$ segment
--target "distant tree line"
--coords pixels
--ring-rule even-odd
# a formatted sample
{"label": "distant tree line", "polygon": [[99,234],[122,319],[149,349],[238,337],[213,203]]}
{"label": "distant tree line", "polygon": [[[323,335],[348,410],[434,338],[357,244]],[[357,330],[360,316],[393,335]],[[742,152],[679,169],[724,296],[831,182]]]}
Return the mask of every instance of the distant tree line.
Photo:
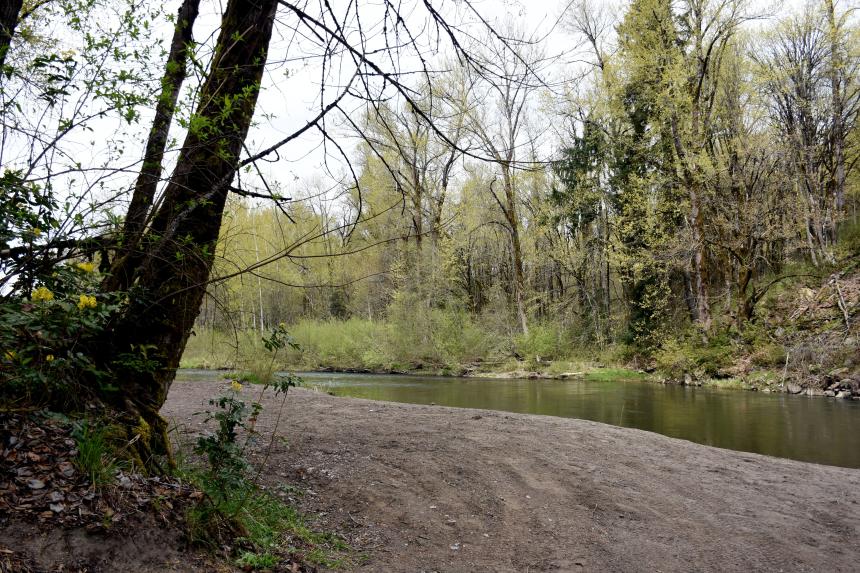
{"label": "distant tree line", "polygon": [[839,238],[856,225],[859,91],[858,29],[852,11],[829,0],[808,5],[799,12],[777,18],[757,14],[744,0],[633,0],[618,15],[599,3],[582,0],[569,6],[563,19],[581,65],[567,77],[545,47],[512,24],[498,36],[517,40],[507,43],[490,33],[470,49],[484,65],[470,67],[450,57],[436,82],[414,85],[415,99],[369,106],[363,117],[350,120],[359,144],[351,160],[357,176],[334,201],[313,185],[284,212],[247,201],[234,203],[220,244],[223,272],[247,267],[292,247],[290,256],[211,289],[198,322],[211,327],[260,328],[283,321],[356,317],[386,321],[394,302],[467,312],[501,333],[528,333],[531,324],[554,323],[583,345],[625,343],[646,352],[658,348],[667,337],[690,327],[705,339],[723,329],[742,329],[756,317],[757,305],[773,286],[798,275],[822,273],[846,252]]}

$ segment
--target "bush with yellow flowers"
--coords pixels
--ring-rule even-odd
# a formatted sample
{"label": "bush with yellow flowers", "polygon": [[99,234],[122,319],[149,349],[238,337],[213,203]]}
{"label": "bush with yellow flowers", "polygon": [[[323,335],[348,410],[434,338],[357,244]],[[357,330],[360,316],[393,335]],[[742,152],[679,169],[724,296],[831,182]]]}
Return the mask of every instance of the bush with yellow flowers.
{"label": "bush with yellow flowers", "polygon": [[54,267],[48,275],[37,278],[31,288],[19,288],[0,299],[0,404],[56,405],[111,391],[112,373],[96,367],[94,359],[105,330],[124,302],[121,294],[99,294],[98,287],[101,277],[93,261],[76,261]]}

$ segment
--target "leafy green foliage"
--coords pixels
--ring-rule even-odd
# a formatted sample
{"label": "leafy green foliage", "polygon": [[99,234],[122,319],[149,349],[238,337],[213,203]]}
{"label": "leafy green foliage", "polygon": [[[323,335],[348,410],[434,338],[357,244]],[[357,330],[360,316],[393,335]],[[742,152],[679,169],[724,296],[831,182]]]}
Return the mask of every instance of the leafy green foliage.
{"label": "leafy green foliage", "polygon": [[[0,378],[2,385],[0,396],[5,401],[41,402],[85,400],[87,396],[110,393],[115,387],[110,370],[96,364],[95,357],[104,331],[114,315],[126,302],[123,293],[102,294],[97,292],[99,278],[94,263],[79,262],[56,267],[50,275],[39,279],[41,284],[26,297],[13,294],[0,304]],[[133,360],[139,368],[141,361],[134,353],[115,358],[119,361]]]}
{"label": "leafy green foliage", "polygon": [[723,334],[703,340],[700,334],[691,332],[681,339],[673,338],[667,339],[654,354],[655,363],[659,372],[663,375],[674,380],[683,380],[686,374],[697,380],[725,377],[723,373],[724,369],[731,365],[733,356],[737,353],[737,342],[733,341],[728,334]]}
{"label": "leafy green foliage", "polygon": [[242,385],[234,382],[231,389],[225,394],[210,400],[209,404],[217,409],[204,412],[206,422],[214,420],[218,423],[215,433],[199,437],[194,449],[195,453],[205,456],[208,463],[205,479],[207,489],[214,498],[214,503],[219,504],[226,501],[230,496],[232,491],[245,484],[249,466],[243,455],[247,442],[241,445],[238,441],[240,428],[247,431],[252,428],[246,423],[249,417],[258,415],[262,407],[259,403],[248,405],[238,397]]}
{"label": "leafy green foliage", "polygon": [[53,212],[57,209],[57,201],[50,192],[25,180],[22,172],[5,169],[0,180],[0,195],[3,199],[0,203],[0,249],[10,248],[18,240],[33,245],[41,235],[50,229],[56,228],[58,223]]}
{"label": "leafy green foliage", "polygon": [[103,426],[96,426],[83,421],[76,425],[72,435],[75,440],[78,454],[74,461],[78,469],[89,478],[91,483],[96,487],[104,486],[114,481],[116,473],[123,465],[116,457],[114,447],[110,441],[110,430]]}
{"label": "leafy green foliage", "polygon": [[273,328],[268,335],[262,338],[262,342],[265,349],[274,355],[276,355],[278,351],[288,347],[300,352],[301,348],[295,341],[289,333],[284,323],[280,323],[277,327]]}
{"label": "leafy green foliage", "polygon": [[[348,550],[347,546],[336,536],[313,532],[295,510],[271,494],[259,488],[255,482],[254,470],[245,457],[246,450],[258,437],[254,427],[263,406],[257,402],[247,403],[240,398],[244,385],[234,380],[227,391],[208,402],[214,408],[203,412],[206,422],[216,421],[215,432],[198,437],[193,451],[207,460],[204,467],[189,469],[189,477],[205,492],[204,500],[190,511],[188,518],[192,540],[205,544],[212,544],[227,530],[239,536],[235,541],[241,546],[250,547],[239,554],[236,564],[249,569],[264,569],[276,566],[281,560],[281,555],[302,551],[305,560],[329,567],[337,566],[340,561],[339,554]],[[284,347],[299,348],[283,325],[279,325],[262,338],[261,343],[273,356]],[[276,376],[264,384],[285,398],[289,389],[301,381],[294,375]]]}
{"label": "leafy green foliage", "polygon": [[533,325],[529,330],[528,334],[522,334],[515,337],[514,341],[516,353],[522,356],[528,361],[536,363],[562,358],[570,347],[570,342],[564,332],[555,325]]}

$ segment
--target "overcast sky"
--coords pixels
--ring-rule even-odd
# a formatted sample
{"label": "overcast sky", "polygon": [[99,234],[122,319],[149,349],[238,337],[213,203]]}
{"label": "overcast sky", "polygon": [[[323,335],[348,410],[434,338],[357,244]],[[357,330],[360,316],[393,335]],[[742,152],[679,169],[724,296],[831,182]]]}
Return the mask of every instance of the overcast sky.
{"label": "overcast sky", "polygon": [[[299,62],[289,67],[290,78],[283,77],[284,68],[280,65],[270,68],[263,93],[258,105],[260,113],[270,113],[277,117],[272,121],[265,121],[251,132],[249,148],[261,148],[301,126],[319,108],[320,86],[321,81],[318,60],[305,63]],[[499,29],[508,18],[521,26],[524,32],[545,39],[547,54],[563,54],[573,47],[573,39],[558,21],[569,1],[535,0],[526,3],[516,0],[473,0],[473,6],[495,27]],[[318,150],[320,137],[314,132],[298,144],[291,145],[282,155],[279,177],[287,184],[294,179],[305,180],[323,172],[322,155]],[[775,3],[770,0],[752,0],[751,7],[758,12],[780,15],[802,5],[802,0],[785,0]],[[281,37],[275,40],[271,59],[278,60],[285,44],[285,32],[280,28]],[[595,4],[604,4],[621,15],[624,2],[592,0]],[[456,21],[464,18],[477,26],[476,17],[461,10],[448,16]],[[400,63],[404,69],[419,69],[418,60],[406,58]],[[416,28],[420,23],[416,18],[423,18],[425,13],[415,10]],[[560,78],[566,71],[559,67],[552,72]],[[359,102],[352,102],[357,114],[361,109]],[[343,145],[348,149],[353,143],[345,139]],[[450,7],[453,3],[449,0],[445,3]],[[567,62],[573,58],[561,58]],[[330,165],[339,165],[336,160]]]}
{"label": "overcast sky", "polygon": [[[256,114],[257,124],[252,129],[246,144],[250,152],[265,148],[299,128],[320,111],[320,86],[326,83],[325,102],[336,95],[335,87],[351,72],[347,64],[341,71],[329,69],[323,78],[319,58],[303,58],[317,50],[313,43],[303,39],[291,29],[295,19],[282,7],[269,55],[269,62]],[[328,155],[323,153],[320,134],[314,130],[280,150],[278,161],[261,164],[268,179],[280,182],[288,195],[302,197],[309,186],[327,187],[335,182],[330,176],[346,178],[348,171],[335,146],[328,145]],[[573,48],[573,40],[557,22],[569,1],[543,0],[472,0],[472,6],[497,30],[505,21],[515,22],[525,33],[545,39],[547,54],[561,54]],[[74,157],[83,162],[98,163],[105,144],[114,134],[126,144],[124,157],[130,165],[140,160],[140,143],[124,137],[122,123],[114,118],[95,124],[95,132],[80,134],[81,140],[72,144]],[[195,39],[213,43],[225,0],[202,0],[200,16],[195,27]],[[475,30],[481,27],[477,16],[456,0],[433,3],[445,7],[447,19],[452,22],[464,22]],[[751,6],[756,11],[781,16],[803,5],[802,0],[785,0],[775,3],[765,0],[752,0]],[[347,154],[352,154],[357,139],[346,136],[346,130],[335,115],[326,126]],[[426,10],[417,2],[407,18],[408,25],[418,34],[426,21]],[[406,49],[397,65],[402,70],[420,70],[420,61]],[[374,9],[378,20],[380,2],[368,2],[362,14],[362,23],[369,27],[374,20]],[[354,100],[343,103],[353,118],[359,119],[364,103]],[[593,4],[606,6],[621,17],[625,3],[592,0]],[[155,31],[167,44],[172,33],[172,26],[164,21]],[[145,113],[136,131],[141,142],[147,131],[150,118]],[[181,0],[167,0],[164,4],[165,13],[176,14]],[[420,50],[430,58],[429,34],[421,34]],[[381,33],[370,40],[372,46],[381,47]],[[561,65],[551,71],[555,76],[562,77],[565,71]],[[173,132],[181,144],[182,134],[178,127]],[[331,0],[335,8],[345,0]],[[114,180],[113,187],[122,186],[121,180]],[[381,65],[385,61],[378,54],[377,60]],[[192,87],[196,82],[190,78],[187,84]]]}

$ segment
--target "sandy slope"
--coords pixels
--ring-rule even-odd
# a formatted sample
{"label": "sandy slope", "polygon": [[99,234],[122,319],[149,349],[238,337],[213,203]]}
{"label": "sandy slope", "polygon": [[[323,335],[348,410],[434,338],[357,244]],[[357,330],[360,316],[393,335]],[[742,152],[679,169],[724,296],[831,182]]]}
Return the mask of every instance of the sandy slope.
{"label": "sandy slope", "polygon": [[[829,467],[713,448],[650,433],[578,420],[463,409],[385,403],[336,397],[300,390],[290,394],[278,432],[287,439],[275,439],[264,481],[270,488],[289,483],[307,492],[298,498],[304,511],[319,513],[322,525],[339,531],[369,558],[355,570],[377,571],[860,571],[860,470]],[[218,383],[175,383],[163,412],[190,434],[199,431],[200,417],[191,417],[218,389]],[[265,397],[267,408],[258,427],[264,431],[273,427],[278,401]]]}

